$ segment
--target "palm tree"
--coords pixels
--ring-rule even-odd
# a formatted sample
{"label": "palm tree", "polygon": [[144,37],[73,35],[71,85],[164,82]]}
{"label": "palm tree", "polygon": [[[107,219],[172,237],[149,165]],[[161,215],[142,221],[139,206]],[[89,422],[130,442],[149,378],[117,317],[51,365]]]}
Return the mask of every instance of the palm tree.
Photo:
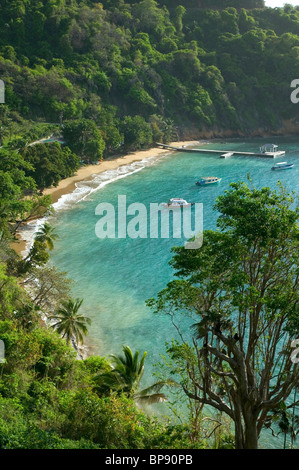
{"label": "palm tree", "polygon": [[69,299],[62,302],[60,308],[53,314],[49,316],[49,320],[54,320],[54,323],[50,326],[57,330],[57,332],[66,338],[67,343],[70,343],[71,339],[75,338],[77,344],[83,343],[84,336],[88,333],[87,323],[88,324],[92,323],[90,319],[78,313],[83,301],[79,299]]}
{"label": "palm tree", "polygon": [[123,356],[119,355],[119,356],[112,355],[112,362],[114,366],[111,371],[101,374],[96,375],[94,379],[98,387],[98,391],[104,393],[113,390],[118,392],[122,392],[136,401],[149,404],[167,401],[166,397],[163,393],[159,393],[161,388],[167,383],[163,381],[157,382],[145,389],[139,391],[139,386],[143,375],[145,358],[147,354],[145,351],[139,361],[139,351],[136,351],[134,356],[129,346],[123,346]]}
{"label": "palm tree", "polygon": [[277,423],[280,430],[277,434],[283,433],[284,437],[283,449],[286,449],[287,441],[287,435],[289,435],[291,440],[291,445],[293,446],[297,436],[299,427],[299,417],[292,413],[290,413],[286,408],[278,411],[276,415],[278,420]]}
{"label": "palm tree", "polygon": [[58,237],[58,236],[55,232],[55,230],[51,225],[46,222],[44,224],[35,235],[35,240],[46,244],[49,250],[52,250],[54,246],[54,242]]}

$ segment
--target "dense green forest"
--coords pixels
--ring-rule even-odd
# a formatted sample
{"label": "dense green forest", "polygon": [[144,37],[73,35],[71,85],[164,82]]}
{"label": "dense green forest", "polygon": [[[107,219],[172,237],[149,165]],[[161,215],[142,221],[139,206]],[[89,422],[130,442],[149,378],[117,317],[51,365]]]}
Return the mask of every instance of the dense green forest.
{"label": "dense green forest", "polygon": [[299,75],[299,9],[288,5],[280,9],[263,8],[263,2],[255,0],[203,2],[192,0],[185,3],[149,0],[126,2],[122,0],[107,0],[100,3],[89,0],[79,1],[1,1],[0,29],[0,76],[6,85],[6,105],[1,107],[2,140],[6,142],[13,137],[33,137],[32,122],[44,123],[44,133],[52,123],[60,134],[59,122],[81,126],[81,120],[92,121],[100,131],[99,135],[80,134],[82,139],[97,147],[96,156],[120,149],[124,150],[145,147],[159,140],[169,141],[178,138],[228,134],[233,135],[278,131],[297,116],[296,106],[290,102],[290,82]]}
{"label": "dense green forest", "polygon": [[[79,344],[88,331],[89,320],[80,314],[81,299],[71,299],[71,280],[47,264],[56,235],[47,223],[40,229],[28,254],[23,260],[10,246],[22,224],[51,211],[51,197],[42,195],[44,189],[73,174],[81,164],[95,162],[112,154],[153,146],[155,142],[214,135],[249,135],[261,132],[278,132],[297,117],[296,106],[290,102],[290,82],[299,76],[299,8],[266,9],[262,0],[161,1],[87,0],[2,0],[0,7],[0,78],[5,84],[5,103],[0,105],[0,338],[5,346],[5,360],[0,362],[0,448],[150,448],[231,448],[236,445],[230,420],[223,419],[218,427],[213,421],[204,420],[192,403],[190,422],[180,425],[147,416],[137,404],[145,400],[152,402],[165,400],[164,387],[171,385],[162,380],[145,391],[138,387],[147,361],[127,347],[111,361],[97,356],[80,359],[72,341]],[[291,253],[295,245],[294,216],[291,210],[281,235]],[[273,408],[271,421],[281,422],[286,434],[290,429],[290,412],[280,404]],[[170,352],[179,369],[185,371],[190,351],[181,351],[177,345]],[[180,259],[176,264],[191,276],[193,261]],[[62,137],[64,143],[37,143],[41,139],[52,135]],[[283,301],[285,307],[290,299],[267,299],[274,309]],[[45,313],[50,313],[54,329],[45,320]],[[266,240],[272,248],[274,234]],[[289,321],[298,328],[295,315]]]}

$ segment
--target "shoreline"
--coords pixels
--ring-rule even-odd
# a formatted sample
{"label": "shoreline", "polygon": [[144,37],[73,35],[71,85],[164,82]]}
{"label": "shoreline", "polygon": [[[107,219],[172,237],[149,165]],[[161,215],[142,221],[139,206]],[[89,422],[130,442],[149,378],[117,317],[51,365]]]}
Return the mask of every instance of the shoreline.
{"label": "shoreline", "polygon": [[[93,175],[99,174],[109,170],[115,170],[121,166],[133,163],[144,159],[167,154],[175,153],[175,151],[158,147],[154,147],[147,150],[141,150],[118,157],[118,156],[105,160],[98,164],[85,166],[78,169],[74,175],[60,181],[57,187],[46,188],[43,192],[44,195],[51,195],[53,204],[59,200],[61,196],[71,193],[76,189],[76,183],[83,181],[87,181],[91,179]],[[182,141],[178,142],[173,142],[168,145],[170,145],[179,147],[184,145],[189,146],[195,145],[199,143],[199,141]]]}
{"label": "shoreline", "polygon": [[[53,187],[47,188],[43,191],[43,195],[51,195],[52,199],[52,204],[55,204],[63,195],[70,194],[76,189],[76,184],[83,181],[90,181],[94,175],[100,174],[109,170],[114,170],[122,166],[153,157],[175,153],[175,150],[171,150],[158,147],[154,147],[147,150],[140,150],[121,156],[112,157],[97,164],[80,167],[74,175],[60,181],[57,187]],[[16,252],[19,255],[26,250],[27,241],[22,236],[22,225],[16,235],[18,240],[11,243],[10,245]],[[182,141],[172,142],[168,145],[179,147],[186,146],[193,146],[200,143],[199,139],[198,140]]]}

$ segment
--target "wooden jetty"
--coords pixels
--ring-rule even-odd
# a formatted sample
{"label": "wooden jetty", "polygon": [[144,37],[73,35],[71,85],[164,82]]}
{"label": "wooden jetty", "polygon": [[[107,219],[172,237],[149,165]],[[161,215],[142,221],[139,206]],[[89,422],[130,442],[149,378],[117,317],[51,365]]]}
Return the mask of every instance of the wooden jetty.
{"label": "wooden jetty", "polygon": [[[219,154],[220,156],[224,155],[223,150],[205,149],[200,148],[200,149],[195,148],[181,147],[176,147],[169,145],[160,143],[156,143],[156,145],[169,150],[181,152],[200,153],[204,153]],[[250,156],[265,157],[274,158],[280,156],[285,155],[285,151],[279,151],[277,150],[273,151],[257,152],[259,153],[253,152],[248,152],[233,150],[228,150],[225,154],[230,154],[229,156],[237,155]]]}

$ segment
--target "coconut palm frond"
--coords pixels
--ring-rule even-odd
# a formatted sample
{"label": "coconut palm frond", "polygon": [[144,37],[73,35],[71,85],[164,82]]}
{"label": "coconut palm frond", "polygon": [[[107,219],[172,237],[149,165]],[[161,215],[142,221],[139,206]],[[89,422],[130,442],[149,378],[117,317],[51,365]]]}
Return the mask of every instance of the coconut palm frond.
{"label": "coconut palm frond", "polygon": [[69,299],[62,302],[60,308],[55,312],[48,317],[55,322],[50,326],[58,331],[58,333],[65,337],[68,343],[69,343],[72,337],[76,338],[77,343],[83,343],[84,336],[88,333],[88,329],[87,325],[90,325],[91,321],[89,318],[77,313],[82,304],[83,300],[77,299]]}
{"label": "coconut palm frond", "polygon": [[150,404],[165,401],[167,400],[165,394],[159,393],[162,387],[168,383],[164,381],[157,382],[143,390],[139,391],[139,386],[144,370],[144,364],[147,353],[145,351],[140,359],[139,351],[133,353],[129,346],[123,346],[123,356],[112,355],[112,363],[114,367],[111,371],[101,374],[95,376],[94,379],[98,391],[106,391],[113,390],[117,392],[124,392],[135,400]]}
{"label": "coconut palm frond", "polygon": [[166,384],[167,386],[167,382],[163,381],[159,381],[148,387],[140,391],[138,391],[138,396],[145,396],[150,394],[159,392]]}
{"label": "coconut palm frond", "polygon": [[140,395],[134,397],[135,401],[138,402],[150,405],[152,404],[165,402],[167,401],[167,397],[163,394],[160,394],[159,393],[155,394],[142,396],[138,396]]}
{"label": "coconut palm frond", "polygon": [[55,230],[49,223],[45,222],[43,226],[37,231],[35,236],[35,240],[46,244],[49,250],[52,250],[54,246],[54,241],[57,240],[58,236],[55,232]]}
{"label": "coconut palm frond", "polygon": [[203,326],[203,322],[199,322],[192,325],[191,326],[192,329],[195,330],[196,334],[196,339],[200,339],[204,338],[207,334],[207,328],[204,324]]}

